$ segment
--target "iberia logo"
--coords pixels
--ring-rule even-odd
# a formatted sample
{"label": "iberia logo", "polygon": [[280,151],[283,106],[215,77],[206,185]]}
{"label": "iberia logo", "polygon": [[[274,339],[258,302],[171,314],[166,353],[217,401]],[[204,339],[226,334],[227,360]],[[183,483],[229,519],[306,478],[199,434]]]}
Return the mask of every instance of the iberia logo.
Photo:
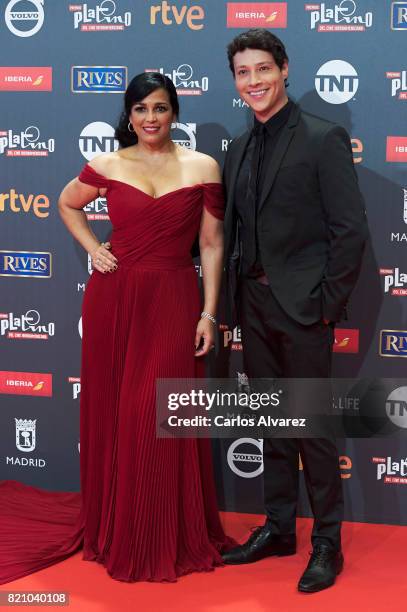
{"label": "iberia logo", "polygon": [[386,162],[407,162],[407,136],[388,136],[386,143]]}
{"label": "iberia logo", "polygon": [[0,394],[26,395],[52,397],[52,374],[46,373],[16,372],[10,371],[0,371]]}
{"label": "iberia logo", "polygon": [[335,331],[335,339],[333,348],[333,352],[340,353],[359,353],[359,329],[352,329],[336,328]]}
{"label": "iberia logo", "polygon": [[0,67],[0,90],[5,91],[52,91],[52,67]]}
{"label": "iberia logo", "polygon": [[287,2],[229,2],[227,5],[227,28],[248,28],[252,27],[277,28],[287,28]]}

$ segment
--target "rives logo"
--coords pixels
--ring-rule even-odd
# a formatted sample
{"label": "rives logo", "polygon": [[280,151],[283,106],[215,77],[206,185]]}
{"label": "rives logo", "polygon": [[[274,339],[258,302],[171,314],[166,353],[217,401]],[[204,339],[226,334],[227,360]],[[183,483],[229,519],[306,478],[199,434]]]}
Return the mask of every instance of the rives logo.
{"label": "rives logo", "polygon": [[80,4],[69,4],[69,11],[73,13],[74,23],[74,28],[84,32],[117,31],[123,31],[131,25],[132,17],[130,10],[121,15],[116,13],[117,8],[115,0],[103,0],[93,8],[88,8],[88,3]]}
{"label": "rives logo", "polygon": [[52,257],[51,253],[47,252],[10,251],[6,250],[0,250],[0,276],[4,276],[38,278],[50,278],[52,274]]}
{"label": "rives logo", "polygon": [[48,397],[52,397],[52,374],[46,373],[24,372],[0,371],[0,393],[4,394],[21,395],[27,395]]}
{"label": "rives logo", "polygon": [[52,67],[0,67],[0,91],[52,91]]}
{"label": "rives logo", "polygon": [[407,330],[381,330],[380,334],[379,353],[383,357],[392,357],[407,358]]}
{"label": "rives logo", "polygon": [[273,28],[287,28],[287,2],[227,2],[227,28],[250,28],[254,27]]}
{"label": "rives logo", "polygon": [[401,2],[395,1],[397,2],[392,2],[391,9],[391,30],[407,30],[407,2]]}
{"label": "rives logo", "polygon": [[74,93],[122,93],[126,90],[127,84],[127,67],[123,66],[73,66],[71,69],[71,91]]}
{"label": "rives logo", "polygon": [[160,4],[157,4],[150,7],[150,25],[156,25],[159,19],[164,26],[178,25],[178,26],[186,24],[189,29],[194,30],[201,30],[204,26],[203,21],[205,18],[205,13],[203,7],[197,4],[189,6],[186,4],[180,6],[177,4],[171,4],[167,0],[163,0]]}

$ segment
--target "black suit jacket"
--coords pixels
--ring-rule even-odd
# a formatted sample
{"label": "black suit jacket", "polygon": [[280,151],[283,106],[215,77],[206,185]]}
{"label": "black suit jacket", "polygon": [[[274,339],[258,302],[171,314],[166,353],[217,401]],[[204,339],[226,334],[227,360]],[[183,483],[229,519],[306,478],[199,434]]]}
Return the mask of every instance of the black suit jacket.
{"label": "black suit jacket", "polygon": [[[350,138],[342,127],[304,112],[294,103],[287,123],[282,130],[267,172],[258,208],[258,239],[262,263],[273,294],[287,314],[302,324],[310,325],[324,318],[338,322],[344,315],[345,306],[359,274],[363,250],[367,235],[366,213],[354,168]],[[251,134],[247,132],[231,143],[225,160],[224,181],[226,192],[225,237],[225,265],[230,299],[234,306],[240,258],[240,248],[234,192],[240,165]],[[236,324],[236,317],[232,312],[230,324]]]}

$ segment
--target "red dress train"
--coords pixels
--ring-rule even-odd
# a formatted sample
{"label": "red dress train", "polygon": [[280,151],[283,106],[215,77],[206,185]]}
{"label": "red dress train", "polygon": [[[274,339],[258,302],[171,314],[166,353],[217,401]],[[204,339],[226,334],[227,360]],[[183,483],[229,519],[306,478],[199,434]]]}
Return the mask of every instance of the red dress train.
{"label": "red dress train", "polygon": [[183,574],[210,569],[222,563],[220,551],[234,544],[224,533],[218,515],[209,440],[155,438],[155,378],[191,378],[203,376],[204,361],[194,357],[195,332],[200,310],[200,295],[190,250],[200,224],[203,208],[219,219],[223,218],[222,187],[217,183],[200,184],[178,189],[156,199],[129,184],[104,178],[86,164],[79,177],[81,181],[107,190],[109,214],[113,227],[111,238],[112,251],[118,260],[118,269],[112,274],[93,273],[86,287],[83,306],[82,382],[80,435],[81,445],[81,494],[49,492],[12,481],[0,482],[0,585],[62,560],[83,546],[83,559],[101,562],[113,578],[125,581],[174,581]]}

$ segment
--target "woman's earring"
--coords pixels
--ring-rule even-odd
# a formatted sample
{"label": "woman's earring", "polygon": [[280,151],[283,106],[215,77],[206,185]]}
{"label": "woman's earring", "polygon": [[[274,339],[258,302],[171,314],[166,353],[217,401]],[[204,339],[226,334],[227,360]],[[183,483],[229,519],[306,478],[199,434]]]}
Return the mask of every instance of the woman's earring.
{"label": "woman's earring", "polygon": [[135,130],[134,129],[131,123],[129,121],[128,126],[128,131],[132,133],[134,133]]}

